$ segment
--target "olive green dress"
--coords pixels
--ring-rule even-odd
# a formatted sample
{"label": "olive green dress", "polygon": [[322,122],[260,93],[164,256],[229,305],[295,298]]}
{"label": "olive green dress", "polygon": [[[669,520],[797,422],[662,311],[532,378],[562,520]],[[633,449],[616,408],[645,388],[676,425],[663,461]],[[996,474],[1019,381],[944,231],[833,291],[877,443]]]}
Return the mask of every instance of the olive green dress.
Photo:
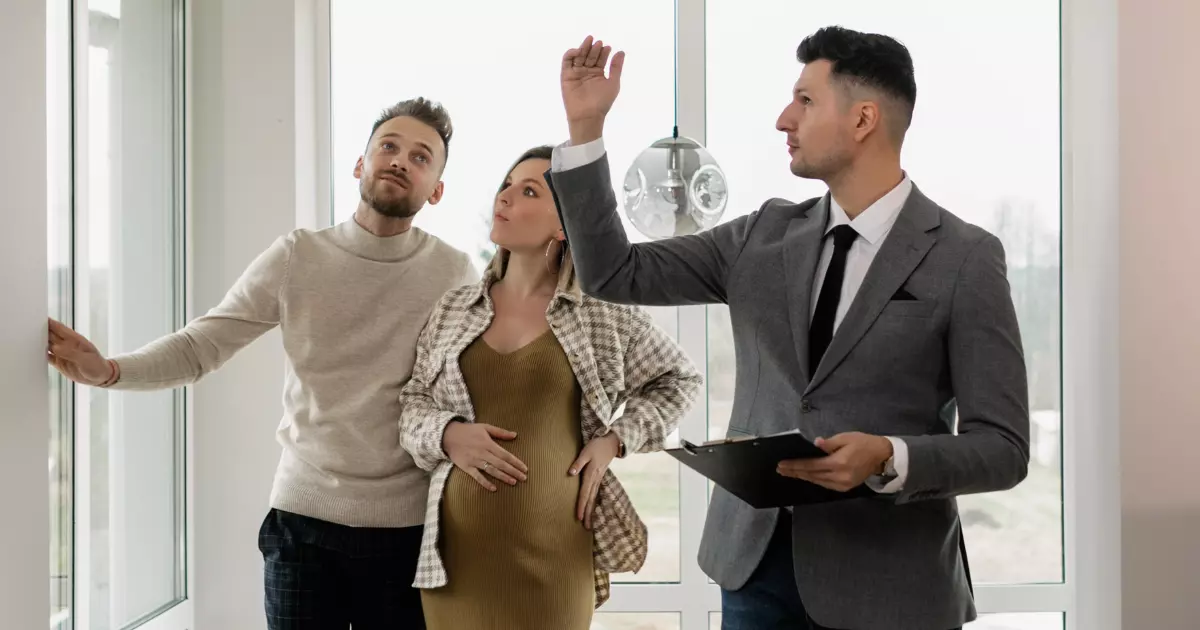
{"label": "olive green dress", "polygon": [[428,630],[520,630],[527,629],[588,630],[594,609],[593,536],[575,517],[581,476],[572,477],[567,472],[582,448],[580,417],[581,392],[565,353],[552,332],[548,331],[530,344],[508,354],[497,353],[480,337],[465,350],[459,361],[472,401],[477,421],[517,432],[516,440],[499,443],[528,466],[527,480],[514,487],[495,481],[498,490],[493,494],[457,467],[449,475],[441,506],[439,547],[449,580],[445,587],[421,591]]}

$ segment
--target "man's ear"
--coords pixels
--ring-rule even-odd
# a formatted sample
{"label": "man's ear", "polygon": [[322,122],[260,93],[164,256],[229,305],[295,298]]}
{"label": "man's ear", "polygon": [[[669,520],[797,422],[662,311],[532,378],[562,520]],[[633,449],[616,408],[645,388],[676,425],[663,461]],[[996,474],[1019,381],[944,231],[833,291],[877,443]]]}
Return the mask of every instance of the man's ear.
{"label": "man's ear", "polygon": [[356,179],[361,179],[363,169],[364,161],[361,155],[357,160],[354,169],[353,174]]}
{"label": "man's ear", "polygon": [[442,197],[444,192],[444,181],[438,181],[433,192],[427,201],[431,205],[436,205]]}
{"label": "man's ear", "polygon": [[873,101],[865,101],[856,105],[857,113],[857,117],[855,135],[855,139],[860,142],[864,140],[870,134],[877,131],[881,124],[881,114],[879,104]]}

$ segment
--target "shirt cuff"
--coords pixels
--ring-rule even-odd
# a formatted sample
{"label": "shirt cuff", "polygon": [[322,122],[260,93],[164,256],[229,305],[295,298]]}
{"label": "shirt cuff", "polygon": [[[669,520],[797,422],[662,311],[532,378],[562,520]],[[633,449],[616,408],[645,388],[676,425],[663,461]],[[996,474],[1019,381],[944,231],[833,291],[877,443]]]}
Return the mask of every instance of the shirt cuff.
{"label": "shirt cuff", "polygon": [[908,474],[908,455],[907,444],[901,439],[888,436],[887,439],[891,442],[893,449],[893,462],[897,477],[888,479],[880,476],[869,477],[866,485],[876,492],[882,494],[895,494],[902,490]]}
{"label": "shirt cuff", "polygon": [[602,137],[581,145],[571,145],[569,141],[555,147],[552,153],[552,172],[558,172],[567,171],[587,165],[600,159],[606,153]]}

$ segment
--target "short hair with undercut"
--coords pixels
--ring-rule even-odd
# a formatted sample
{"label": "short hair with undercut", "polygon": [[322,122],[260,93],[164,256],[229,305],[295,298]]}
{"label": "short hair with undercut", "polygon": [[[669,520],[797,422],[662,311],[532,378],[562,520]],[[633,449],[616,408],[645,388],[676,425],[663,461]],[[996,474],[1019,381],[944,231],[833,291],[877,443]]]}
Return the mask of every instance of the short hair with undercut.
{"label": "short hair with undercut", "polygon": [[903,44],[890,36],[856,31],[837,26],[829,26],[821,29],[806,37],[797,48],[796,56],[798,61],[806,65],[815,61],[824,60],[831,63],[831,78],[841,82],[849,89],[864,87],[881,93],[893,102],[897,123],[892,130],[894,139],[901,140],[911,123],[917,92],[913,62],[910,52]]}
{"label": "short hair with undercut", "polygon": [[401,101],[383,110],[373,125],[369,138],[373,138],[379,127],[391,120],[401,117],[411,117],[427,125],[435,130],[443,142],[445,155],[444,162],[448,157],[449,146],[453,133],[453,127],[449,113],[440,103],[421,97]]}

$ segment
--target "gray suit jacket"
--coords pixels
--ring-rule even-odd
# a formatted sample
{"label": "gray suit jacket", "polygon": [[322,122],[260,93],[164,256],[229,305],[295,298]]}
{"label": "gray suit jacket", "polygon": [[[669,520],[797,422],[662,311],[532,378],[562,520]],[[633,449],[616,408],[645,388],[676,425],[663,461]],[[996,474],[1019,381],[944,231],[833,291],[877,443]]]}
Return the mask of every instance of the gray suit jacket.
{"label": "gray suit jacket", "polygon": [[[910,452],[908,477],[900,493],[794,508],[792,541],[796,584],[810,616],[822,626],[860,630],[923,630],[958,627],[977,616],[959,544],[961,531],[955,496],[1009,489],[1025,478],[1029,456],[1029,420],[1026,368],[1000,240],[937,206],[915,188],[877,255],[821,363],[810,375],[806,361],[812,287],[829,210],[828,196],[796,204],[772,198],[756,211],[699,234],[631,246],[620,222],[606,156],[594,163],[550,175],[582,287],[591,295],[614,302],[648,305],[729,304],[737,361],[730,435],[765,434],[796,428],[813,437],[853,431],[904,438]],[[718,487],[713,492],[698,559],[703,570],[725,589],[742,588],[764,556],[779,510],[756,510]],[[916,300],[892,300],[901,287]]]}

